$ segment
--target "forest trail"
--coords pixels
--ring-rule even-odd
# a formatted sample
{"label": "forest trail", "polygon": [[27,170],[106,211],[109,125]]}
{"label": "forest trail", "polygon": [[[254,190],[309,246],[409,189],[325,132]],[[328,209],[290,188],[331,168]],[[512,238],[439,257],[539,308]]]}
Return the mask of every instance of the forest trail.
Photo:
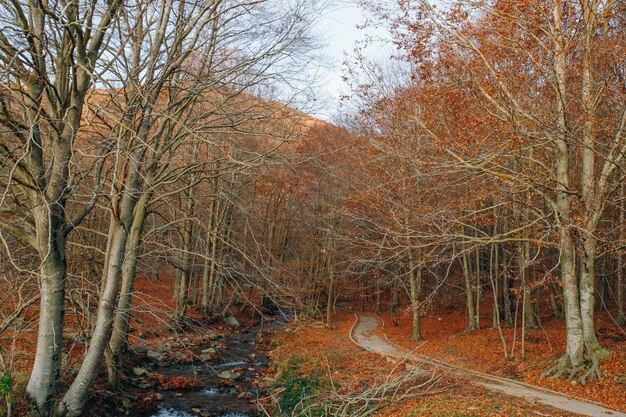
{"label": "forest trail", "polygon": [[[370,314],[360,314],[351,329],[350,337],[352,341],[366,350],[394,360],[400,360],[422,365],[431,369],[436,368],[443,369],[447,375],[457,379],[461,379],[490,390],[497,391],[533,402],[536,402],[579,415],[596,416],[607,416],[626,417],[626,414],[609,409],[601,405],[573,398],[557,392],[548,390],[518,381],[487,374],[456,366],[435,359],[424,357],[405,350],[391,343],[387,338],[384,332],[384,323],[375,316]],[[379,322],[382,322],[382,331],[378,332]]]}

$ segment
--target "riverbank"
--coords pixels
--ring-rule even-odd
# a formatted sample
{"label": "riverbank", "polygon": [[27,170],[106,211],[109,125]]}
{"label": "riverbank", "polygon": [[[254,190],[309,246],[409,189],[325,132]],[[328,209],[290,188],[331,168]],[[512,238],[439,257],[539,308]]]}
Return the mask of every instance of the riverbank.
{"label": "riverbank", "polygon": [[176,341],[168,341],[155,351],[141,345],[134,345],[132,370],[125,387],[132,389],[126,391],[121,412],[113,413],[115,417],[124,415],[166,417],[218,417],[233,416],[250,417],[257,416],[257,402],[261,402],[267,397],[264,380],[267,376],[267,333],[258,323],[252,326],[219,332],[209,329]]}
{"label": "riverbank", "polygon": [[108,415],[112,417],[132,416],[139,417],[258,417],[258,404],[267,401],[268,355],[271,332],[281,326],[282,322],[269,317],[253,319],[248,312],[235,311],[236,317],[211,322],[199,311],[192,309],[188,315],[188,322],[185,331],[175,331],[166,323],[152,323],[147,333],[144,326],[154,316],[144,317],[143,332],[135,337],[124,360],[125,376],[123,393],[108,393],[112,398],[96,398],[98,412],[92,417],[101,417],[103,408],[113,406]]}
{"label": "riverbank", "polygon": [[[271,330],[282,324],[266,316],[263,320],[252,308],[236,305],[231,310],[240,326],[233,326],[234,321],[220,318],[211,320],[198,308],[192,305],[188,309],[185,322],[177,326],[173,324],[174,303],[171,293],[172,282],[170,278],[153,279],[141,276],[137,281],[133,306],[134,312],[128,334],[129,348],[122,356],[121,387],[117,392],[111,390],[106,383],[106,371],[100,372],[91,391],[85,417],[171,417],[199,416],[204,417],[230,416],[253,417],[257,415],[257,401],[266,401],[267,391],[269,336]],[[33,339],[36,329],[31,318],[38,315],[34,304],[24,315],[15,331],[11,329],[4,333],[0,342],[11,349],[11,370],[13,379],[11,396],[13,416],[26,417],[30,415],[24,393],[33,359]],[[88,326],[78,309],[68,309],[65,333],[64,371],[61,375],[60,389],[65,390],[78,371],[88,338],[85,330]],[[5,409],[0,400],[0,416],[4,415]]]}

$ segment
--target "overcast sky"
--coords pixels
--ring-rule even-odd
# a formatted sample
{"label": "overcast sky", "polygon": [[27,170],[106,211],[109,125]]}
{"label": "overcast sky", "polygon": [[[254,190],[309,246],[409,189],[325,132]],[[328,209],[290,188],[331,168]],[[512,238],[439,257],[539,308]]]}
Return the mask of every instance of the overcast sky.
{"label": "overcast sky", "polygon": [[[389,38],[388,33],[384,28],[368,25],[367,30],[356,28],[366,22],[370,23],[372,19],[368,19],[362,10],[349,1],[333,1],[330,9],[321,16],[318,25],[318,30],[325,40],[326,46],[324,52],[328,59],[329,68],[324,70],[325,74],[319,90],[319,99],[322,104],[319,110],[315,111],[315,115],[326,120],[330,121],[333,115],[339,111],[339,102],[341,95],[349,93],[348,87],[342,80],[342,64],[346,58],[346,54],[353,55],[354,49],[358,42],[366,39],[368,35],[377,38]],[[374,42],[365,51],[365,56],[372,58],[382,58],[392,54],[392,47],[383,42]]]}

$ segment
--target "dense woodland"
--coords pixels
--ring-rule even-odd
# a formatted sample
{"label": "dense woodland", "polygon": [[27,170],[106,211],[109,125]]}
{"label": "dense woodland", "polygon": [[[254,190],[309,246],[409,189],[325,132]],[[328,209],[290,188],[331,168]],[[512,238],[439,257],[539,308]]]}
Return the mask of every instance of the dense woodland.
{"label": "dense woodland", "polygon": [[[0,299],[0,393],[5,393],[9,414],[12,374],[25,368],[30,372],[25,392],[33,416],[80,417],[86,410],[94,384],[103,377],[112,391],[124,388],[122,357],[127,353],[134,316],[146,308],[178,334],[192,326],[191,311],[213,321],[243,314],[257,318],[271,311],[293,320],[322,320],[330,328],[334,312],[355,310],[388,311],[393,319],[410,314],[412,340],[422,340],[422,318],[442,311],[466,314],[467,334],[489,327],[498,330],[503,362],[524,361],[526,333],[555,320],[561,324],[567,344],[542,370],[546,376],[592,384],[603,377],[603,363],[612,353],[598,340],[597,314],[605,314],[625,334],[626,156],[626,3],[619,0],[459,0],[433,5],[426,0],[362,1],[375,23],[391,27],[396,55],[382,65],[356,53],[346,63],[345,77],[353,90],[334,126],[294,109],[306,96],[306,68],[315,64],[319,42],[311,27],[321,3],[305,0],[22,1],[0,0],[0,228],[2,273]],[[154,302],[134,285],[139,280],[167,284],[173,308]]]}

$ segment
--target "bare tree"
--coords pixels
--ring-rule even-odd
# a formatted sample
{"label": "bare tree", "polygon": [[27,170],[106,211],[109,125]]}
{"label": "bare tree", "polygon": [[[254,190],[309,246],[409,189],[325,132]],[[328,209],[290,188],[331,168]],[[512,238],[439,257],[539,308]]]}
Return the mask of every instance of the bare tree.
{"label": "bare tree", "polygon": [[79,224],[93,206],[97,197],[97,187],[92,201],[73,218],[69,218],[65,208],[75,186],[75,145],[83,123],[83,110],[96,73],[114,21],[121,5],[120,1],[100,2],[73,2],[69,4],[41,2],[3,1],[0,5],[2,28],[0,32],[1,113],[0,122],[4,130],[3,134],[1,162],[4,189],[2,203],[5,209],[2,230],[34,248],[39,256],[39,283],[41,290],[40,317],[36,357],[27,391],[37,415],[49,416],[59,377],[63,342],[64,299],[67,267],[66,248],[68,234]]}

